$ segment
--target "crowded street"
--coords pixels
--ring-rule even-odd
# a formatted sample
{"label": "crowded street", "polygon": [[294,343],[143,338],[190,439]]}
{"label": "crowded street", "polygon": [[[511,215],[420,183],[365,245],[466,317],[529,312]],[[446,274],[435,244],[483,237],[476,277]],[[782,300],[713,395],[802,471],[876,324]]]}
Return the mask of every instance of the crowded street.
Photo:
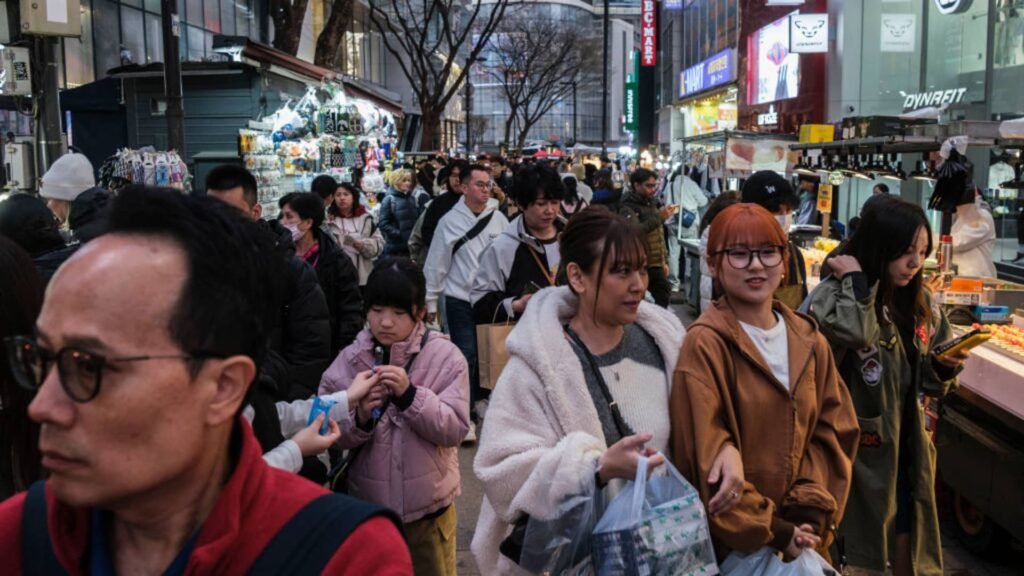
{"label": "crowded street", "polygon": [[0,457],[0,575],[685,576],[1024,576],[1024,84],[1024,0],[49,0],[12,2],[0,11]]}

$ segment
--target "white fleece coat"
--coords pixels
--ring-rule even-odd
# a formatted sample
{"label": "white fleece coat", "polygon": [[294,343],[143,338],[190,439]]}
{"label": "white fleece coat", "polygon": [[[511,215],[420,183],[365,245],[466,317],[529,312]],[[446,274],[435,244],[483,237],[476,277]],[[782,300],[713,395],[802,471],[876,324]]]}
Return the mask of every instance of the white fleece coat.
{"label": "white fleece coat", "polygon": [[[509,360],[495,387],[481,433],[473,471],[483,484],[485,495],[471,547],[482,574],[521,574],[519,567],[499,553],[499,546],[510,530],[512,523],[523,513],[542,519],[551,519],[559,504],[570,496],[582,493],[593,482],[598,458],[608,447],[578,358],[563,334],[562,326],[574,316],[578,301],[568,287],[546,288],[533,296],[523,316],[506,341]],[[637,324],[654,338],[664,359],[666,367],[666,389],[671,390],[671,379],[686,330],[671,312],[646,302],[640,304]]]}

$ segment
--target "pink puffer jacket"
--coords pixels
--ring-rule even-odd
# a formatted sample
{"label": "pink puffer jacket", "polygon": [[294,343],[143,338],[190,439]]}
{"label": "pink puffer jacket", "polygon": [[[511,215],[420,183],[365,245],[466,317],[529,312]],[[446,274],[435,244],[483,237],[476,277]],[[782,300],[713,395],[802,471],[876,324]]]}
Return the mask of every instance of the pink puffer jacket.
{"label": "pink puffer jacket", "polygon": [[[408,339],[391,347],[390,365],[405,366],[411,353],[419,353],[410,369],[410,383],[417,388],[412,404],[402,412],[393,402],[370,433],[355,426],[355,414],[343,424],[339,446],[348,449],[365,444],[352,466],[349,475],[349,492],[353,496],[386,506],[396,511],[407,524],[452,504],[460,492],[458,448],[469,430],[469,387],[467,363],[460,351],[445,335],[434,331],[420,352],[425,325],[420,322]],[[373,367],[373,339],[369,329],[364,329],[353,343],[343,350],[328,369],[321,382],[319,393],[325,394],[348,388],[356,375]]]}

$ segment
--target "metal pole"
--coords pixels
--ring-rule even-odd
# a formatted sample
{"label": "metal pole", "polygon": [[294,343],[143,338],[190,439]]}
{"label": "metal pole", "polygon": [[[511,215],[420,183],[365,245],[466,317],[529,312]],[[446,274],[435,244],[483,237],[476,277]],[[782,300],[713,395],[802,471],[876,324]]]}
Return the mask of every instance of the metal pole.
{"label": "metal pole", "polygon": [[174,150],[184,157],[185,153],[185,142],[183,118],[181,67],[179,52],[179,23],[176,0],[161,0],[161,22],[163,43],[164,77],[167,106],[166,112],[169,149]]}
{"label": "metal pole", "polygon": [[38,100],[41,104],[40,113],[36,128],[37,178],[41,178],[44,173],[63,152],[63,141],[61,135],[61,125],[58,95],[59,89],[57,51],[60,40],[54,37],[34,37],[35,61],[43,65],[41,86],[37,87]]}
{"label": "metal pole", "polygon": [[465,105],[466,110],[465,114],[466,144],[466,154],[467,159],[471,153],[472,147],[471,120],[472,98],[472,89],[473,89],[470,78],[470,69],[472,62],[467,60],[466,88]]}
{"label": "metal pole", "polygon": [[573,97],[573,139],[574,145],[578,144],[577,121],[578,117],[577,110],[577,81],[574,80],[572,84],[573,92],[572,91]]}
{"label": "metal pole", "polygon": [[610,89],[608,82],[609,56],[610,27],[609,4],[609,0],[604,0],[603,27],[603,79],[602,102],[602,123],[601,144],[602,156],[607,155],[608,123],[608,96]]}

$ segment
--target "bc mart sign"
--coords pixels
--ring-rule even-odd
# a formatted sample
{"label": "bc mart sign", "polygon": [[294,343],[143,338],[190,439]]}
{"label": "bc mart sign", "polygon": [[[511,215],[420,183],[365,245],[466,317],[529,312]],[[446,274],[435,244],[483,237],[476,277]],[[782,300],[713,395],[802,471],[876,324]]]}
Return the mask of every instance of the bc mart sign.
{"label": "bc mart sign", "polygon": [[641,65],[647,67],[651,67],[656,65],[656,58],[657,46],[656,35],[657,31],[656,24],[656,0],[641,0]]}

